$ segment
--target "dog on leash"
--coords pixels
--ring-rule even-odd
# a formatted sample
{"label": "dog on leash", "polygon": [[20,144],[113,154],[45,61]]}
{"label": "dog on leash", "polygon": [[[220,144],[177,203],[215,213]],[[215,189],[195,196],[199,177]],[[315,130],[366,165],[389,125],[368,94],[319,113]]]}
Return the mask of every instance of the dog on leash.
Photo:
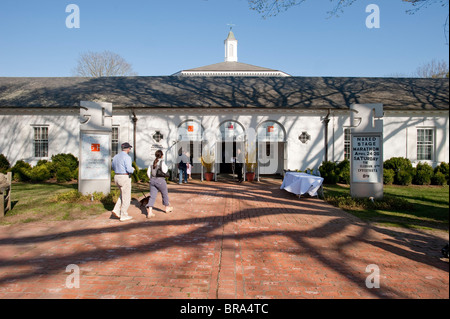
{"label": "dog on leash", "polygon": [[144,198],[139,201],[140,203],[140,208],[145,207],[146,207],[147,203],[148,204],[150,197],[151,196],[146,196],[143,192]]}

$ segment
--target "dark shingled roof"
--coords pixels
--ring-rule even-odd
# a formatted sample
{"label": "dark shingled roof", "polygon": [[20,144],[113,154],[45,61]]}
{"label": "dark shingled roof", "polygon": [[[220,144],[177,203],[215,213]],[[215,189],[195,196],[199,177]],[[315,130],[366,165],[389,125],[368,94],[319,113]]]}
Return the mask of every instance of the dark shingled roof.
{"label": "dark shingled roof", "polygon": [[76,77],[52,78],[26,78],[0,77],[0,107],[78,107],[81,100],[91,100],[111,102],[115,108],[234,108],[319,109],[326,108],[337,109],[348,109],[352,103],[384,103],[384,110],[449,110],[449,79],[390,78],[355,78],[333,77],[174,77],[170,76],[154,77],[137,77],[80,78]]}

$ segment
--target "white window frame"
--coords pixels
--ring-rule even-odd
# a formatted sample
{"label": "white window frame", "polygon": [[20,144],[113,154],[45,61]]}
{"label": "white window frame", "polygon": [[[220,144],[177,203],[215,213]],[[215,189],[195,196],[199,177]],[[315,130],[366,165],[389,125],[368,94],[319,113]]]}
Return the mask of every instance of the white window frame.
{"label": "white window frame", "polygon": [[[416,149],[417,153],[416,152],[417,161],[428,161],[433,162],[435,158],[435,145],[436,135],[435,128],[429,127],[417,127]],[[425,136],[424,140],[419,140],[420,131],[424,131],[431,132],[431,134]],[[424,147],[428,150],[425,152],[421,151],[420,153],[419,150],[424,150],[423,146]],[[431,136],[431,141],[427,139],[426,141],[425,138],[429,136]],[[429,155],[429,159],[427,155],[426,158],[422,156],[423,154],[428,155]]]}
{"label": "white window frame", "polygon": [[[120,127],[118,126],[112,126],[111,143],[111,158],[112,158],[117,154],[119,153],[119,147]],[[114,130],[117,130],[117,134],[115,134]]]}
{"label": "white window frame", "polygon": [[33,139],[32,157],[35,158],[44,159],[49,158],[49,125],[32,125],[33,133],[32,137]]}
{"label": "white window frame", "polygon": [[350,160],[351,156],[351,129],[349,128],[344,128],[344,159],[346,159]]}

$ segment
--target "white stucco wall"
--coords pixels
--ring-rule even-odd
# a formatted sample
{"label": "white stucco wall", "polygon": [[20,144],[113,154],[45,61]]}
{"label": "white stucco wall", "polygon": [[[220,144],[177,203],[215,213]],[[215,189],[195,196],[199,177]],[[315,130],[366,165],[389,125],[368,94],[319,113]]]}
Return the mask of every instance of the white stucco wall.
{"label": "white stucco wall", "polygon": [[[160,144],[166,150],[168,163],[175,162],[176,150],[174,144],[178,139],[177,131],[180,124],[187,120],[193,120],[201,124],[204,129],[218,129],[221,123],[228,121],[235,121],[241,124],[246,131],[251,128],[256,130],[259,125],[266,121],[275,121],[283,125],[286,132],[286,141],[288,145],[287,169],[296,169],[317,168],[324,159],[324,130],[320,115],[304,114],[300,117],[296,114],[283,112],[270,112],[270,114],[263,114],[259,111],[253,112],[241,112],[235,111],[219,112],[183,111],[179,112],[169,111],[135,112],[138,118],[137,127],[137,144],[134,149],[137,153],[137,163],[139,167],[146,167],[153,161],[154,155],[151,145]],[[133,125],[128,114],[116,114],[113,119],[113,125],[119,127],[120,143],[127,141],[133,144]],[[300,142],[299,135],[305,131],[311,136],[311,140],[304,144]],[[155,142],[152,137],[156,131],[160,131],[164,138],[160,143]]]}
{"label": "white stucco wall", "polygon": [[[325,158],[324,147],[324,138],[325,132],[322,120],[326,111],[247,110],[228,109],[218,110],[179,110],[172,109],[168,110],[137,110],[136,114],[138,118],[137,127],[136,146],[133,139],[133,124],[130,111],[114,111],[113,126],[119,127],[119,145],[124,142],[132,143],[137,154],[137,163],[140,168],[145,168],[153,161],[155,146],[161,145],[167,156],[169,163],[175,163],[177,151],[175,143],[178,139],[177,130],[180,124],[188,119],[201,123],[204,129],[213,128],[218,129],[222,122],[232,120],[242,124],[245,130],[256,128],[265,121],[275,121],[283,125],[286,132],[287,154],[285,169],[317,169]],[[21,158],[34,166],[40,158],[35,158],[33,154],[33,125],[49,125],[49,157],[61,153],[72,153],[79,158],[79,114],[77,110],[39,111],[18,111],[3,109],[0,113],[0,153],[5,154],[12,165]],[[384,159],[401,156],[409,158],[413,163],[417,163],[417,127],[434,128],[435,136],[435,158],[430,164],[434,166],[442,162],[449,162],[449,119],[448,112],[392,112],[386,111],[384,117]],[[342,161],[344,157],[344,129],[349,126],[349,115],[342,111],[331,114],[328,133],[328,159],[334,161]],[[152,136],[158,130],[165,137],[158,144],[153,140]],[[305,145],[299,139],[299,135],[303,132],[307,132],[311,138]]]}
{"label": "white stucco wall", "polygon": [[[32,165],[36,164],[38,160],[43,159],[50,160],[51,156],[61,153],[71,153],[78,157],[79,131],[79,113],[68,111],[64,111],[42,112],[44,111],[32,112],[2,111],[0,114],[0,153],[4,154],[8,159],[12,166],[19,160],[24,160]],[[47,126],[49,135],[48,146],[49,153],[47,158],[38,158],[34,157],[34,131],[33,126]]]}

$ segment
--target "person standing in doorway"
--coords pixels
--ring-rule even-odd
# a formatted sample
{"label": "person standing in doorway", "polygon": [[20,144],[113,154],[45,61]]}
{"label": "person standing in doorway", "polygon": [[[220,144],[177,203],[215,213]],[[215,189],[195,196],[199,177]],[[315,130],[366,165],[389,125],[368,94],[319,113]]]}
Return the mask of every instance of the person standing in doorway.
{"label": "person standing in doorway", "polygon": [[238,182],[242,182],[243,180],[243,170],[244,156],[241,150],[242,149],[237,149],[236,154],[236,160],[235,167],[238,179]]}
{"label": "person standing in doorway", "polygon": [[179,155],[177,162],[178,162],[179,180],[179,184],[186,183],[187,183],[187,164],[191,163],[190,162],[189,157],[187,156],[185,151],[183,151],[181,155]]}
{"label": "person standing in doorway", "polygon": [[112,161],[112,168],[115,172],[114,181],[120,191],[120,196],[113,209],[112,214],[116,217],[120,219],[120,221],[126,221],[132,219],[132,217],[128,215],[127,211],[130,205],[131,199],[131,180],[130,175],[133,174],[134,170],[132,163],[131,157],[128,155],[132,148],[132,146],[128,143],[123,143],[121,146],[122,152],[115,155]]}
{"label": "person standing in doorway", "polygon": [[168,167],[163,159],[163,153],[160,149],[155,152],[155,159],[153,163],[148,167],[147,174],[150,179],[150,198],[148,204],[146,205],[147,213],[147,218],[150,218],[156,215],[152,211],[158,192],[161,192],[163,204],[165,207],[165,212],[169,213],[173,211],[173,207],[170,206],[169,202],[168,189],[167,184],[165,179],[168,171]]}
{"label": "person standing in doorway", "polygon": [[191,175],[192,171],[192,166],[191,162],[192,162],[190,157],[190,153],[188,152],[186,152],[186,155],[189,160],[189,163],[187,163],[187,168],[186,172],[187,172],[188,179],[192,179]]}

